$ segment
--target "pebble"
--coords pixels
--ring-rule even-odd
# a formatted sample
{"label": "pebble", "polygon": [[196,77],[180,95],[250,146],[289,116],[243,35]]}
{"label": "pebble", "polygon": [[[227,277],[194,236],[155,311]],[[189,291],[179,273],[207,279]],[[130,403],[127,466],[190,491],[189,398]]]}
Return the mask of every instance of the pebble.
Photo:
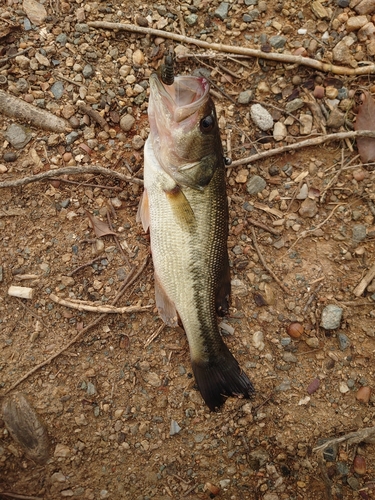
{"label": "pebble", "polygon": [[6,162],[13,162],[17,160],[17,154],[14,152],[5,152],[3,156],[3,160]]}
{"label": "pebble", "polygon": [[247,90],[240,92],[240,93],[237,100],[239,104],[249,104],[253,97],[253,91],[251,90]]}
{"label": "pebble", "polygon": [[84,78],[90,78],[94,75],[94,71],[93,67],[90,64],[86,64],[83,69],[82,72]]}
{"label": "pebble", "polygon": [[89,396],[96,395],[97,393],[97,391],[95,385],[91,382],[87,382],[87,387],[86,391]]}
{"label": "pebble", "polygon": [[44,6],[40,3],[35,0],[23,0],[22,6],[25,12],[31,23],[37,26],[43,23],[47,16],[47,12]]}
{"label": "pebble", "polygon": [[6,130],[4,134],[6,138],[15,149],[21,149],[31,140],[32,136],[30,132],[24,127],[20,125],[13,123]]}
{"label": "pebble", "polygon": [[298,212],[302,218],[310,218],[314,217],[317,213],[318,209],[316,201],[310,198],[306,198],[302,203],[300,208]]}
{"label": "pebble", "polygon": [[51,479],[53,483],[59,482],[60,483],[65,482],[66,480],[66,476],[60,471],[52,474]]}
{"label": "pebble", "polygon": [[144,381],[153,387],[160,387],[161,385],[161,380],[157,373],[153,372],[146,372],[142,374]]}
{"label": "pebble", "polygon": [[227,2],[221,2],[220,4],[214,12],[214,16],[222,20],[226,19],[226,18],[228,14],[229,7],[229,3]]}
{"label": "pebble", "polygon": [[59,99],[62,97],[64,90],[64,86],[62,82],[58,81],[51,86],[51,91],[55,99]]}
{"label": "pebble", "polygon": [[335,329],[339,327],[341,322],[343,312],[342,308],[334,304],[329,304],[323,309],[321,317],[321,321],[320,326],[326,330],[330,330]]}
{"label": "pebble", "polygon": [[307,198],[309,189],[307,184],[305,182],[301,187],[300,191],[299,192],[296,197],[296,199],[300,200],[304,200]]}
{"label": "pebble", "polygon": [[253,104],[250,109],[251,117],[254,122],[256,126],[258,126],[261,130],[266,131],[273,127],[273,119],[271,115],[264,107],[259,104]]}
{"label": "pebble", "polygon": [[145,62],[145,56],[143,52],[139,49],[136,49],[133,54],[132,59],[134,65],[138,66],[142,66]]}
{"label": "pebble", "polygon": [[264,349],[265,345],[264,340],[264,336],[263,332],[259,331],[255,332],[254,332],[252,340],[253,340],[253,344],[256,349],[260,351],[261,351]]}
{"label": "pebble", "polygon": [[357,224],[353,226],[352,231],[352,238],[354,242],[358,242],[362,241],[366,238],[367,234],[367,229],[365,225],[359,224]]}
{"label": "pebble", "polygon": [[139,150],[140,149],[144,146],[144,142],[145,142],[143,138],[139,135],[134,135],[133,139],[132,140],[132,146],[135,150]]}
{"label": "pebble", "polygon": [[198,19],[198,15],[196,14],[191,14],[185,17],[185,19],[186,24],[190,25],[188,26],[193,26],[197,24]]}
{"label": "pebble", "polygon": [[280,141],[284,140],[287,135],[287,129],[284,123],[278,121],[278,122],[275,123],[273,131],[273,136],[275,140],[276,141]]}
{"label": "pebble", "polygon": [[123,131],[130,131],[133,126],[135,122],[135,118],[133,116],[129,114],[124,114],[126,115],[123,115],[120,121],[120,126]]}
{"label": "pebble", "polygon": [[276,49],[280,49],[284,48],[285,45],[287,40],[285,37],[278,35],[274,35],[269,38],[269,41],[272,47],[273,47]]}
{"label": "pebble", "polygon": [[170,436],[172,436],[179,433],[181,430],[181,428],[176,421],[172,419],[171,421],[170,432]]}
{"label": "pebble", "polygon": [[347,482],[352,489],[352,490],[356,491],[360,489],[360,485],[359,481],[356,477],[352,476],[351,476],[347,478]]}
{"label": "pebble", "polygon": [[301,114],[299,119],[301,123],[300,128],[300,134],[303,135],[309,135],[311,132],[313,123],[313,119],[312,115],[308,114]]}
{"label": "pebble", "polygon": [[339,108],[334,108],[331,112],[328,118],[327,122],[327,126],[332,128],[337,129],[344,125],[345,121],[345,114],[338,109]]}
{"label": "pebble", "polygon": [[338,336],[339,346],[342,351],[346,350],[350,345],[350,341],[348,337],[343,333],[338,333]]}
{"label": "pebble", "polygon": [[307,388],[307,390],[308,394],[312,394],[317,391],[320,386],[320,380],[319,378],[315,378],[315,379],[311,381]]}
{"label": "pebble", "polygon": [[361,402],[362,403],[367,403],[370,401],[371,393],[371,388],[367,386],[363,386],[357,391],[356,396],[357,401]]}
{"label": "pebble", "polygon": [[285,107],[286,112],[288,113],[292,113],[297,110],[303,107],[304,106],[304,102],[302,99],[298,98],[288,102]]}
{"label": "pebble", "polygon": [[361,15],[372,14],[374,13],[374,0],[362,0],[358,1],[352,2],[354,5],[354,9],[357,13]]}
{"label": "pebble", "polygon": [[65,458],[70,456],[71,454],[71,452],[69,447],[63,444],[58,443],[55,448],[54,455],[54,457],[58,457]]}
{"label": "pebble", "polygon": [[265,180],[261,177],[257,175],[253,175],[249,180],[246,186],[246,187],[248,194],[256,194],[264,190],[265,189],[267,184]]}
{"label": "pebble", "polygon": [[251,23],[252,22],[258,18],[260,14],[259,10],[255,9],[254,9],[248,13],[244,14],[242,20],[247,23]]}
{"label": "pebble", "polygon": [[339,389],[340,393],[344,394],[350,391],[350,390],[346,382],[342,381],[339,385]]}

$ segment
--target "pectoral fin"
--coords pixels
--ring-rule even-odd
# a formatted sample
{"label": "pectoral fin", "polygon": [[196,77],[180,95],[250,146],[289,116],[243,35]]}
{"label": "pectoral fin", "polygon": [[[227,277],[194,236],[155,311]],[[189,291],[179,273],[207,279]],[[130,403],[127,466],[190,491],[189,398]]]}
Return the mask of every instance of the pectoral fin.
{"label": "pectoral fin", "polygon": [[173,213],[178,223],[182,229],[189,231],[193,231],[196,227],[196,220],[195,215],[188,200],[183,192],[180,187],[176,185],[173,189],[164,191],[168,200]]}
{"label": "pectoral fin", "polygon": [[150,224],[150,220],[149,203],[147,192],[145,189],[143,193],[140,200],[136,217],[136,221],[142,223],[143,228],[146,233],[148,229]]}
{"label": "pectoral fin", "polygon": [[155,288],[155,299],[159,314],[162,320],[169,326],[174,327],[178,326],[178,317],[176,309],[174,303],[170,300],[165,291],[156,273],[154,274]]}

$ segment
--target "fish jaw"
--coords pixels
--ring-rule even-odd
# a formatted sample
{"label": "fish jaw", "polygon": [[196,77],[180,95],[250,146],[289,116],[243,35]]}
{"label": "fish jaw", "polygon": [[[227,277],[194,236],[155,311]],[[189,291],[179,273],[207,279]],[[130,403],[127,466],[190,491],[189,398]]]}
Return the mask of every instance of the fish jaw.
{"label": "fish jaw", "polygon": [[[160,79],[156,73],[150,76],[150,95],[148,112],[150,125],[150,136],[152,140],[154,153],[162,167],[179,185],[203,191],[210,181],[217,165],[217,153],[222,156],[222,149],[214,106],[209,94],[209,84],[204,78],[188,77],[176,77],[172,86],[167,86]],[[209,132],[202,131],[201,122],[208,116],[214,126]]]}

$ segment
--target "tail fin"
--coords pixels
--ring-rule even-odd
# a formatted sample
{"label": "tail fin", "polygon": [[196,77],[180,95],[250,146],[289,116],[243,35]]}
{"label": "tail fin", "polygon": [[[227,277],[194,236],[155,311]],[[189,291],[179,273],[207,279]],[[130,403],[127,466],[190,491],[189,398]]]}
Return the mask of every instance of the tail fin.
{"label": "tail fin", "polygon": [[212,412],[218,409],[225,401],[228,396],[236,396],[246,398],[251,398],[255,391],[251,382],[247,376],[241,369],[238,363],[223,341],[220,352],[214,359],[204,362],[192,360],[192,368],[198,388],[205,402]]}

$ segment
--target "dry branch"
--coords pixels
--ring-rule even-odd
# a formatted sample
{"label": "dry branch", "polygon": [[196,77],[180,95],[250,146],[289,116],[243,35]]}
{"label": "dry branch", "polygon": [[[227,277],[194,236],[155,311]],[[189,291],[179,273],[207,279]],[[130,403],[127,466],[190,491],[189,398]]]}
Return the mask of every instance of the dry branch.
{"label": "dry branch", "polygon": [[52,301],[59,304],[76,310],[100,313],[125,314],[148,311],[152,306],[131,306],[117,307],[110,305],[96,305],[88,303],[78,302],[73,302],[59,297],[52,293],[48,296]]}
{"label": "dry branch", "polygon": [[313,449],[314,452],[323,452],[326,448],[331,447],[343,442],[347,442],[348,445],[358,444],[362,442],[369,443],[375,443],[375,427],[368,428],[364,428],[354,432],[349,433],[340,437],[330,439],[321,445]]}
{"label": "dry branch", "polygon": [[252,155],[252,156],[233,161],[230,166],[230,168],[251,163],[256,161],[283,153],[300,149],[304,147],[317,146],[326,142],[356,138],[357,137],[375,137],[375,131],[367,130],[362,130],[360,131],[355,131],[341,132],[310,138],[300,142],[289,144],[279,148],[273,149]]}
{"label": "dry branch", "polygon": [[99,28],[113,30],[123,30],[141,34],[170,39],[178,42],[195,45],[203,48],[225,53],[238,54],[244,56],[271,60],[280,62],[307,66],[319,71],[330,72],[340,75],[366,75],[375,73],[375,64],[370,64],[362,67],[352,68],[337,66],[330,63],[326,63],[305,57],[286,54],[274,53],[273,52],[267,53],[260,50],[243,47],[232,46],[219,43],[209,43],[205,41],[166,31],[129,24],[100,21],[96,21],[86,23],[93,28]]}
{"label": "dry branch", "polygon": [[102,115],[97,111],[91,107],[87,105],[82,101],[78,101],[77,104],[79,109],[90,117],[96,122],[100,125],[103,130],[107,131],[109,130],[109,126],[108,124]]}
{"label": "dry branch", "polygon": [[53,114],[47,111],[30,104],[19,98],[0,90],[0,114],[3,114],[9,117],[18,119],[22,121],[25,121],[38,128],[58,133],[64,133],[71,130],[69,123],[64,119]]}
{"label": "dry branch", "polygon": [[130,177],[110,169],[95,165],[92,166],[67,167],[40,173],[30,177],[26,177],[15,180],[0,182],[0,188],[15,187],[26,185],[30,183],[46,180],[64,175],[80,175],[89,173],[90,174],[98,174],[109,177],[113,177],[124,181],[140,185],[143,185],[143,180],[134,177]]}
{"label": "dry branch", "polygon": [[361,281],[354,290],[353,292],[357,297],[361,296],[367,287],[370,283],[375,277],[375,263],[366,274]]}

